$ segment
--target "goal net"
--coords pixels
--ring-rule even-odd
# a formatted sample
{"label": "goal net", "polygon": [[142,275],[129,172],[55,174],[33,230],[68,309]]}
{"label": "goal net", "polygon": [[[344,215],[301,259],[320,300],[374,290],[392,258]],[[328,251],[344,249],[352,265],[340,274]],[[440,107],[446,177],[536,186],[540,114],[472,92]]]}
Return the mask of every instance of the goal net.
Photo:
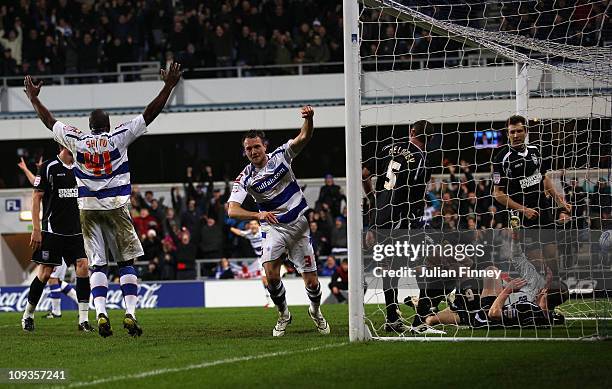
{"label": "goal net", "polygon": [[344,2],[356,12],[356,21],[345,20],[345,53],[347,89],[347,168],[349,205],[363,203],[363,211],[349,209],[349,224],[360,226],[358,238],[349,239],[349,265],[351,269],[351,339],[453,340],[578,339],[608,336],[612,320],[612,241],[604,232],[612,229],[612,196],[611,192],[612,42],[609,1],[524,1],[360,0],[358,7],[351,1]]}

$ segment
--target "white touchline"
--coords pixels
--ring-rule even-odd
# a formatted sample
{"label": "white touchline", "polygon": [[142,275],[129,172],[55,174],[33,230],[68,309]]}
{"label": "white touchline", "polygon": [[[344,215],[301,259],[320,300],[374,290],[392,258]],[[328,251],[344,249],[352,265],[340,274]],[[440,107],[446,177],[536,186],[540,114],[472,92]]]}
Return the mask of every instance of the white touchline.
{"label": "white touchline", "polygon": [[316,351],[324,349],[340,347],[349,344],[347,342],[314,347],[295,351],[284,351],[239,357],[211,361],[175,368],[167,368],[154,370],[138,373],[101,379],[85,382],[74,382],[67,387],[79,387],[95,385],[118,381],[143,378],[165,374],[204,368],[225,364],[248,361],[272,357],[291,355],[300,353]]}

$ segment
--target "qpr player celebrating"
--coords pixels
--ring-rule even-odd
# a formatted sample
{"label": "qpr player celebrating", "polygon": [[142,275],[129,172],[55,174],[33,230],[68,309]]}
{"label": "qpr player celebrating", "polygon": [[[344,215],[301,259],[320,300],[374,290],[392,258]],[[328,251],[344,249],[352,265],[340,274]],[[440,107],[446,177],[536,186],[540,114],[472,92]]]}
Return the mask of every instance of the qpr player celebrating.
{"label": "qpr player celebrating", "polygon": [[[292,316],[288,308],[280,275],[283,254],[287,251],[298,271],[302,274],[307,294],[311,302],[308,313],[321,334],[330,334],[330,327],[320,311],[321,289],[317,274],[313,248],[310,242],[309,224],[304,214],[308,206],[291,168],[292,161],[306,145],[313,135],[313,121],[314,111],[311,106],[304,106],[300,112],[305,121],[298,136],[279,147],[267,155],[265,134],[261,131],[250,131],[244,135],[242,142],[245,153],[250,162],[236,179],[230,196],[228,213],[230,217],[245,220],[256,219],[262,221],[263,250],[261,259],[268,281],[268,290],[274,303],[278,307],[279,316],[273,331],[275,337],[283,336],[287,327],[292,322]],[[241,205],[249,193],[255,200],[261,212],[253,212],[243,209]]]}
{"label": "qpr player celebrating", "polygon": [[97,317],[99,334],[104,338],[113,334],[106,308],[106,300],[108,288],[106,246],[110,249],[119,267],[121,289],[124,297],[126,309],[123,325],[131,336],[141,336],[142,330],[135,316],[138,286],[134,260],[144,254],[143,249],[132,223],[128,207],[131,190],[128,157],[128,146],[147,131],[147,127],[161,112],[181,76],[180,65],[174,62],[168,70],[161,70],[161,75],[164,85],[157,97],[146,107],[142,114],[130,121],[122,124],[111,130],[108,113],[98,109],[91,112],[89,119],[90,134],[85,134],[77,129],[57,121],[38,98],[43,83],[34,84],[30,76],[26,76],[24,82],[25,92],[42,122],[53,132],[54,139],[71,151],[75,158],[75,174],[78,186],[78,204],[80,211],[80,218],[86,253],[92,269],[90,280]]}

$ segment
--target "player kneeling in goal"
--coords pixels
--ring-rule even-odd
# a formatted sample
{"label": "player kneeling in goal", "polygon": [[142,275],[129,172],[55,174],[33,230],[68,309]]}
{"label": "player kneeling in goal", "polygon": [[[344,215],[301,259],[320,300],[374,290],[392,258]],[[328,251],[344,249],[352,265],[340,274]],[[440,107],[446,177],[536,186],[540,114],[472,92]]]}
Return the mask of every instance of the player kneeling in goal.
{"label": "player kneeling in goal", "polygon": [[[330,327],[320,311],[321,289],[317,274],[313,248],[310,242],[309,224],[304,214],[308,206],[291,168],[291,161],[306,145],[312,137],[314,109],[307,105],[301,111],[304,123],[298,136],[279,147],[270,154],[266,154],[266,143],[265,134],[261,131],[250,131],[245,134],[242,141],[245,153],[250,162],[235,181],[229,201],[228,213],[230,217],[244,220],[259,219],[262,223],[263,251],[261,259],[267,277],[269,293],[279,312],[279,317],[273,331],[273,336],[283,336],[292,319],[285,297],[285,290],[280,277],[283,254],[287,251],[297,269],[302,275],[306,288],[306,292],[311,302],[308,313],[321,334],[330,334]],[[260,212],[250,212],[240,206],[249,193],[255,199]]]}

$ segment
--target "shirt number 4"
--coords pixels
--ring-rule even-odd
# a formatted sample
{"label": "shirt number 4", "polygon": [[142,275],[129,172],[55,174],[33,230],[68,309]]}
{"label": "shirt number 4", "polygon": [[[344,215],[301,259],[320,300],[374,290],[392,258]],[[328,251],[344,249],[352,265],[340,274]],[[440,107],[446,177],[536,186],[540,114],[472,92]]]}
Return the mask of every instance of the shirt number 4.
{"label": "shirt number 4", "polygon": [[88,152],[84,153],[85,166],[87,170],[91,171],[96,176],[101,176],[103,171],[107,175],[112,173],[112,167],[110,153],[109,151],[105,151],[101,154],[92,154]]}

